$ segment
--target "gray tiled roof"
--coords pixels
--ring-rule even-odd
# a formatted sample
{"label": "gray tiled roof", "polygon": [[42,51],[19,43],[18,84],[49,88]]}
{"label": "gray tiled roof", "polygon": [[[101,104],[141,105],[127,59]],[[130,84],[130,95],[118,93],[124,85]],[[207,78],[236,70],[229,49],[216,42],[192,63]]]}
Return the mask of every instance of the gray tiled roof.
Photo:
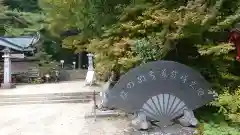
{"label": "gray tiled roof", "polygon": [[37,43],[39,39],[32,36],[22,36],[20,37],[0,37],[0,46],[8,47],[12,49],[20,51],[24,51],[29,50],[30,47],[31,49],[31,45],[33,45]]}

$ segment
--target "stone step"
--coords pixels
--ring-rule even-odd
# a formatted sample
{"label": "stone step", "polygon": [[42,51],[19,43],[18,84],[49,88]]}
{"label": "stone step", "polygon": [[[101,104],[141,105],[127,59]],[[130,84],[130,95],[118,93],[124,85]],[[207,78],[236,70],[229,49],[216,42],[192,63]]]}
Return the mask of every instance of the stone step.
{"label": "stone step", "polygon": [[80,97],[89,96],[93,96],[93,92],[67,92],[63,93],[45,93],[41,94],[43,93],[39,94],[14,94],[4,95],[0,95],[0,101],[3,98],[23,98],[34,97],[38,98],[39,97],[67,97],[76,96]]}
{"label": "stone step", "polygon": [[[33,94],[15,95],[0,95],[0,105],[7,105],[24,104],[33,104],[40,103],[38,104],[53,103],[83,103],[89,102],[93,100],[93,92],[75,92],[73,93],[57,93],[39,94]],[[97,96],[100,93],[96,93]]]}
{"label": "stone step", "polygon": [[89,96],[87,95],[85,96],[55,96],[57,97],[51,96],[42,96],[36,97],[38,96],[32,97],[26,97],[22,98],[24,97],[5,98],[1,98],[0,101],[0,102],[2,101],[6,102],[10,102],[25,101],[39,101],[43,100],[47,101],[56,100],[63,100],[78,99],[93,99],[93,96],[89,95]]}
{"label": "stone step", "polygon": [[1,100],[0,105],[0,106],[13,105],[17,105],[32,104],[50,104],[65,103],[87,103],[91,101],[91,99],[70,99],[68,100],[45,100],[39,101],[41,100],[37,101],[29,101],[13,102],[2,102]]}

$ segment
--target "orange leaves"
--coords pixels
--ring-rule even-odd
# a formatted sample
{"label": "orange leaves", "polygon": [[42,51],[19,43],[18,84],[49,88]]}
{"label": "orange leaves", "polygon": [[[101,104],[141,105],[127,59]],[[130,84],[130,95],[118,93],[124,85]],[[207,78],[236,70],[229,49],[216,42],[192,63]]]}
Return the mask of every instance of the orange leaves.
{"label": "orange leaves", "polygon": [[129,39],[127,38],[123,38],[121,39],[117,42],[113,44],[112,50],[114,55],[117,57],[119,57],[124,56],[126,51],[129,50]]}

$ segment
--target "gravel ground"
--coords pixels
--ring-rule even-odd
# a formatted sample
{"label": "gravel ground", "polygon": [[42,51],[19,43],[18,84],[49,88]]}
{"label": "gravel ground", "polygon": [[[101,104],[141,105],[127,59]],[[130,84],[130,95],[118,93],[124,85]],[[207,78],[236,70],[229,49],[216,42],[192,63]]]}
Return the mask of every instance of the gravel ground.
{"label": "gravel ground", "polygon": [[[97,117],[95,122],[95,120],[94,117],[86,118],[85,119],[85,124],[80,135],[125,135],[125,132],[129,127],[130,122],[127,116],[119,115],[121,116],[104,117],[100,117],[102,116]],[[91,111],[85,113],[85,116],[92,113],[93,111],[93,102],[90,102],[91,109],[87,109]],[[97,110],[97,114],[100,114],[101,110]],[[118,111],[117,111],[118,113],[123,114],[125,113]],[[99,102],[98,100],[97,102]]]}
{"label": "gravel ground", "polygon": [[2,106],[0,108],[0,135],[79,135],[81,131],[85,124],[84,115],[84,111],[88,109],[89,104],[67,104],[44,104],[24,105]]}
{"label": "gravel ground", "polygon": [[129,121],[125,118],[121,116],[117,117],[101,118],[97,118],[96,123],[93,118],[86,118],[84,117],[86,113],[92,111],[92,104],[88,103],[89,104],[84,104],[80,103],[76,104],[68,104],[64,103],[62,104],[51,104],[23,105],[1,106],[0,109],[0,135],[123,135],[123,132],[128,126]]}
{"label": "gravel ground", "polygon": [[84,127],[80,135],[124,135],[124,131],[128,128],[128,124],[129,122],[126,118],[122,117],[117,117],[113,118],[97,118],[96,122],[95,120],[91,118],[86,119],[86,122]]}
{"label": "gravel ground", "polygon": [[[122,117],[114,118],[98,118],[96,122],[92,119],[89,118],[85,119],[85,114],[91,112],[93,104],[91,103],[60,103],[58,104],[48,104],[16,105],[0,106],[0,135],[122,135],[124,130],[124,129],[128,127],[128,120]],[[37,94],[56,93],[56,92],[60,93],[92,91],[98,89],[93,87],[83,87],[84,81],[75,81],[73,82],[67,82],[56,84],[30,85],[20,86],[15,89],[7,90],[1,90],[0,95]]]}

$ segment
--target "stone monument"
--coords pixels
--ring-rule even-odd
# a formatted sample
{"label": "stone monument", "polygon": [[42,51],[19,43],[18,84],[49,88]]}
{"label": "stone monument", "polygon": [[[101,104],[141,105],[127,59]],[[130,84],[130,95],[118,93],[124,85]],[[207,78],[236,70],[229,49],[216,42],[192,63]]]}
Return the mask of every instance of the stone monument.
{"label": "stone monument", "polygon": [[[213,91],[209,83],[196,71],[191,68],[179,63],[171,61],[157,61],[144,64],[131,70],[123,76],[120,79],[111,89],[107,89],[103,95],[101,103],[102,108],[111,108],[119,109],[134,115],[132,122],[132,126],[137,130],[130,134],[142,135],[146,134],[153,135],[159,134],[160,135],[183,135],[181,134],[191,135],[196,131],[189,126],[194,127],[199,124],[192,111],[204,105],[213,100],[217,97],[217,93]],[[140,131],[142,130],[148,130],[146,131]]]}

